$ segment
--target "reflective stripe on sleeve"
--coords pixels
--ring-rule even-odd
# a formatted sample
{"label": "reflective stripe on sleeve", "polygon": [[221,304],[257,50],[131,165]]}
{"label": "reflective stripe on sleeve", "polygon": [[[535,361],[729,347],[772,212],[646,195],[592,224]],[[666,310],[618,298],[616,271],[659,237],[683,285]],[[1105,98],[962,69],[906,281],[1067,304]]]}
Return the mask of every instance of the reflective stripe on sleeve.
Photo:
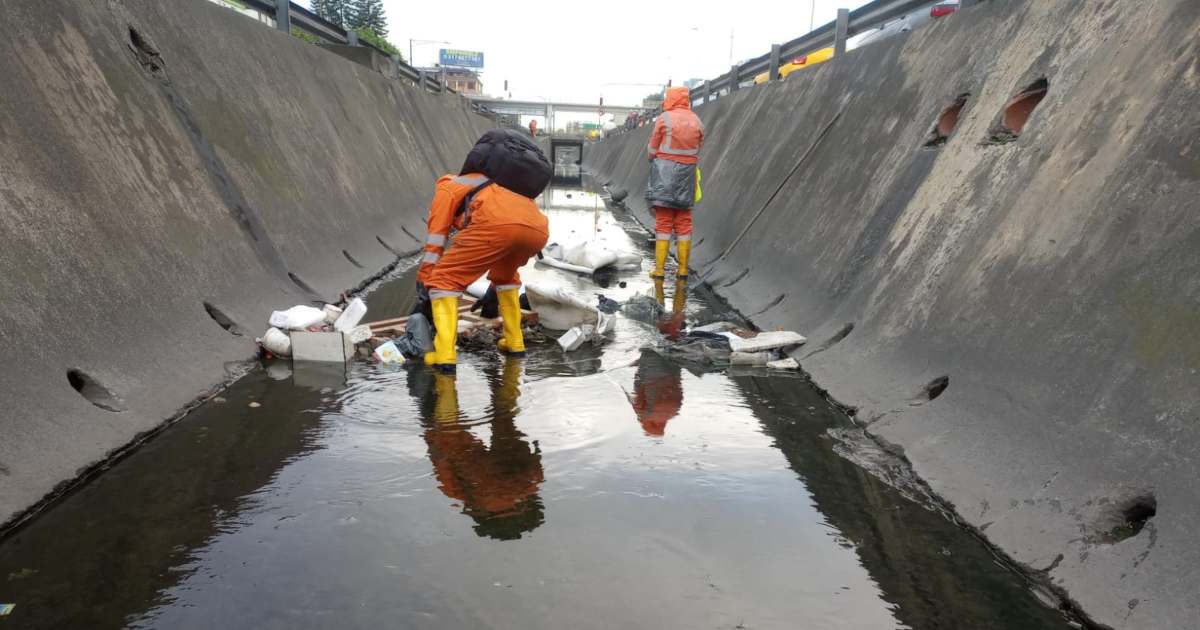
{"label": "reflective stripe on sleeve", "polygon": [[446,236],[442,234],[429,234],[426,241],[426,244],[438,247],[444,247],[446,240]]}
{"label": "reflective stripe on sleeve", "polygon": [[454,291],[431,289],[429,295],[431,299],[435,299],[449,297],[460,297],[463,293],[460,291]]}
{"label": "reflective stripe on sleeve", "polygon": [[425,251],[423,255],[422,260],[422,264],[433,264],[437,263],[440,258],[440,255],[434,252]]}

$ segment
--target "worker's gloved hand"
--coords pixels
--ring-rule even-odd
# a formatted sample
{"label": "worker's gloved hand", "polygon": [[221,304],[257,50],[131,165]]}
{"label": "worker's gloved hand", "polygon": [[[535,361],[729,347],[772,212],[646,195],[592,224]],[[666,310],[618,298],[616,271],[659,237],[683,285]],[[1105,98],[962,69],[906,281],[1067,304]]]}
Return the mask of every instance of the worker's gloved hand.
{"label": "worker's gloved hand", "polygon": [[494,284],[492,284],[482,298],[473,305],[469,311],[474,312],[479,311],[481,316],[485,318],[492,319],[499,317],[499,303],[496,288]]}

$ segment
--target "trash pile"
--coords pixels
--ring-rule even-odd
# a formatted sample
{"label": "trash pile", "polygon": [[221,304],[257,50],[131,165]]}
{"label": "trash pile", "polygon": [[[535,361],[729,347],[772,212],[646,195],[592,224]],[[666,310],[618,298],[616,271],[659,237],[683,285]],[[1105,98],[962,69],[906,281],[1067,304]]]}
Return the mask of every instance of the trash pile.
{"label": "trash pile", "polygon": [[372,336],[371,327],[359,324],[367,311],[366,303],[361,298],[352,298],[344,310],[333,304],[326,304],[321,308],[304,305],[297,305],[286,310],[273,312],[269,319],[270,328],[257,341],[268,357],[291,358],[295,361],[344,362],[353,357],[356,344],[367,342]]}
{"label": "trash pile", "polygon": [[604,311],[612,307],[602,299],[599,306],[593,306],[568,292],[565,287],[536,283],[525,286],[530,307],[538,314],[539,324],[548,329],[566,331],[557,341],[564,351],[569,352],[576,350],[588,342],[595,344],[600,342],[615,329],[616,317],[614,313]]}
{"label": "trash pile", "polygon": [[692,327],[674,339],[666,339],[661,349],[666,355],[694,361],[735,366],[764,366],[774,369],[794,370],[799,368],[799,362],[787,353],[805,343],[807,339],[798,333],[791,331],[772,331],[758,332],[742,328],[732,322],[715,322],[707,325]]}
{"label": "trash pile", "polygon": [[582,274],[593,274],[601,270],[627,271],[640,269],[642,257],[639,253],[615,250],[598,240],[588,240],[566,245],[555,243],[548,244],[538,255],[539,262],[555,268]]}

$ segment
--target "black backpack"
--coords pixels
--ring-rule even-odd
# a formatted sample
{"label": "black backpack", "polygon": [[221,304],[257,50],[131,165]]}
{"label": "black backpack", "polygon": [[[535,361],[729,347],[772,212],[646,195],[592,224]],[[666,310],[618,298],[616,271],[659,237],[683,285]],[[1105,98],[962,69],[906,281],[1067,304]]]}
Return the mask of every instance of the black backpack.
{"label": "black backpack", "polygon": [[537,145],[523,134],[510,129],[494,129],[487,132],[478,140],[465,161],[460,174],[481,173],[500,186],[531,199],[535,198],[548,186],[553,174],[553,169],[545,155]]}

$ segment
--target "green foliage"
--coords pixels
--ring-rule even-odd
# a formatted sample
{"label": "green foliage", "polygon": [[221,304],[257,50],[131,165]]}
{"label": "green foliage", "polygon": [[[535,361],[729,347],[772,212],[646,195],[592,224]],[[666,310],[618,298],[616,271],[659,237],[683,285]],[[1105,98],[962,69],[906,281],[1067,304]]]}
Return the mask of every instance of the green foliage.
{"label": "green foliage", "polygon": [[355,29],[359,36],[360,40],[367,42],[384,51],[391,55],[399,55],[402,61],[404,61],[404,57],[400,50],[385,38],[377,33],[369,27],[362,27]]}
{"label": "green foliage", "polygon": [[346,24],[346,20],[349,9],[348,4],[350,0],[311,0],[310,4],[312,9],[316,14],[330,22],[344,28]]}
{"label": "green foliage", "polygon": [[317,44],[322,41],[319,37],[305,32],[299,29],[297,26],[293,25],[291,28],[291,35],[311,44]]}
{"label": "green foliage", "polygon": [[382,37],[386,38],[388,32],[387,21],[383,5],[383,0],[346,0],[344,14],[347,27],[356,30],[365,28]]}

